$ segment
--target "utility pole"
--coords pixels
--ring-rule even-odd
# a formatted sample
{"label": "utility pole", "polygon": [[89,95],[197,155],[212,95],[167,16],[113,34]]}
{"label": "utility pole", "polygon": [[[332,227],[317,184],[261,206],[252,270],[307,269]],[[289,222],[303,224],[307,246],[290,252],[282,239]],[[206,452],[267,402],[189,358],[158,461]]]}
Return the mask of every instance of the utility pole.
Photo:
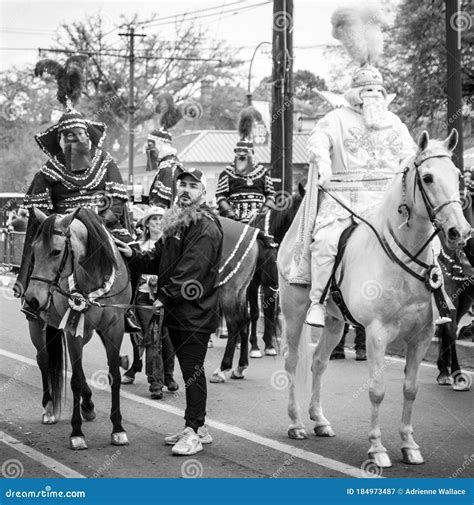
{"label": "utility pole", "polygon": [[[458,168],[463,172],[464,171],[463,148],[463,124],[462,111],[463,105],[462,94],[461,49],[462,19],[459,0],[445,0],[445,14],[447,61],[447,120],[448,134],[454,128],[458,130],[459,139],[453,155],[453,161]],[[463,210],[466,218],[471,223],[472,215],[471,207],[469,206]]]}
{"label": "utility pole", "polygon": [[135,105],[135,78],[134,74],[135,66],[135,56],[134,47],[135,37],[145,37],[145,34],[136,34],[134,26],[130,26],[129,33],[119,33],[120,36],[130,37],[129,64],[129,91],[128,114],[129,146],[128,152],[129,156],[128,171],[128,185],[131,186],[131,194],[133,194],[134,180],[134,116],[136,108]]}
{"label": "utility pole", "polygon": [[272,41],[273,65],[272,109],[271,126],[271,158],[272,176],[278,189],[292,194],[292,153],[293,131],[293,0],[274,0],[273,19],[273,37]]}

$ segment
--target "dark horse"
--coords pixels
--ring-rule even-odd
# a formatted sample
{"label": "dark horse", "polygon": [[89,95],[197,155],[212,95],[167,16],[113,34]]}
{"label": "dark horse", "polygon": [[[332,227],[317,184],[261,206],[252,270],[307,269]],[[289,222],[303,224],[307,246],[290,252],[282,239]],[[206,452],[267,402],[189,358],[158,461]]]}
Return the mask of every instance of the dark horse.
{"label": "dark horse", "polygon": [[443,271],[444,277],[445,289],[455,308],[452,315],[452,322],[438,327],[436,333],[439,339],[439,351],[437,363],[439,371],[437,381],[439,385],[451,385],[455,391],[468,391],[470,387],[470,380],[462,372],[458,361],[456,349],[456,336],[459,322],[472,306],[474,298],[474,271],[471,267],[468,275],[455,252],[448,249],[441,236],[443,248],[439,257],[439,262]]}
{"label": "dark horse", "polygon": [[[213,384],[225,382],[225,372],[232,369],[233,358],[237,343],[241,343],[240,356],[238,365],[231,373],[231,379],[243,379],[245,371],[249,363],[248,358],[249,324],[252,318],[252,326],[254,333],[252,345],[258,349],[256,338],[256,325],[259,313],[258,308],[258,289],[261,284],[264,293],[265,333],[264,340],[267,348],[273,349],[273,339],[275,335],[278,302],[277,293],[278,287],[276,273],[276,248],[270,246],[269,234],[273,235],[273,240],[280,242],[291,224],[301,202],[304,191],[300,186],[299,193],[281,199],[277,208],[271,211],[269,218],[269,226],[262,225],[257,227],[260,232],[254,245],[258,247],[254,265],[250,264],[250,258],[245,263],[245,282],[242,282],[244,275],[235,281],[231,280],[220,288],[220,304],[225,317],[229,334],[223,358],[219,368],[215,370],[210,380]],[[221,222],[226,222],[240,230],[245,226],[221,217]],[[249,312],[249,298],[254,295],[253,312]],[[226,247],[224,242],[223,258],[232,250]],[[228,235],[224,226],[224,241]],[[247,229],[256,231],[255,227],[247,226]],[[238,282],[239,290],[234,286],[234,282]]]}
{"label": "dark horse", "polygon": [[[71,386],[73,394],[72,432],[70,438],[70,447],[75,450],[88,448],[81,427],[83,419],[92,420],[96,417],[91,390],[86,381],[82,365],[83,347],[90,341],[94,328],[105,346],[109,370],[99,370],[92,375],[93,382],[99,383],[102,389],[106,382],[111,384],[112,399],[110,419],[113,425],[111,440],[112,445],[128,445],[128,439],[122,423],[120,408],[120,386],[119,353],[124,331],[123,312],[130,302],[131,292],[127,268],[111,237],[96,214],[88,209],[79,209],[61,218],[55,215],[49,216],[35,209],[36,217],[41,223],[37,236],[33,244],[34,260],[33,270],[24,296],[30,312],[39,315],[40,320],[30,321],[30,336],[37,350],[37,360],[41,371],[43,383],[43,405],[45,409],[42,423],[51,424],[57,422],[57,415],[60,411],[61,393],[64,378],[63,353],[64,334],[72,368]],[[59,330],[46,332],[45,325]]]}
{"label": "dark horse", "polygon": [[250,341],[251,347],[250,358],[262,358],[257,339],[257,325],[260,313],[259,304],[259,287],[263,293],[260,299],[262,304],[264,323],[263,339],[265,347],[264,353],[271,356],[276,355],[275,342],[278,326],[278,272],[276,264],[276,257],[279,246],[292,221],[298,210],[304,195],[304,187],[300,183],[296,194],[290,196],[277,196],[276,208],[271,210],[266,214],[257,214],[249,224],[263,231],[266,236],[271,236],[274,242],[274,247],[261,248],[255,274],[248,288],[248,299],[250,311]]}

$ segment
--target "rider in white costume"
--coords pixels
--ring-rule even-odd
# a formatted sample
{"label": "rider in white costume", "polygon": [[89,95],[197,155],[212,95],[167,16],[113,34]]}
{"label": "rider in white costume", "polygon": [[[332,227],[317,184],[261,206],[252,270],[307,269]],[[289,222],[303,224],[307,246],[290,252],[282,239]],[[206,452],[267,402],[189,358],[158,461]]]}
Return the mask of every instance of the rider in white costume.
{"label": "rider in white costume", "polygon": [[[389,102],[380,72],[374,66],[367,64],[371,59],[371,51],[377,49],[366,41],[365,51],[360,48],[360,32],[356,38],[347,30],[348,16],[340,10],[338,15],[333,16],[334,36],[341,39],[350,53],[362,66],[353,74],[352,87],[344,95],[348,105],[333,110],[318,122],[311,135],[309,142],[310,170],[316,170],[319,178],[309,176],[308,201],[319,199],[317,213],[314,205],[308,204],[304,219],[304,233],[311,233],[311,305],[307,314],[306,323],[313,326],[324,327],[325,313],[325,304],[322,296],[333,270],[339,239],[343,230],[351,224],[352,218],[349,212],[327,194],[318,190],[323,187],[357,214],[363,216],[374,206],[380,203],[386,188],[395,173],[400,170],[400,162],[416,152],[416,145],[406,127],[396,115],[388,111]],[[368,33],[361,30],[364,37]]]}

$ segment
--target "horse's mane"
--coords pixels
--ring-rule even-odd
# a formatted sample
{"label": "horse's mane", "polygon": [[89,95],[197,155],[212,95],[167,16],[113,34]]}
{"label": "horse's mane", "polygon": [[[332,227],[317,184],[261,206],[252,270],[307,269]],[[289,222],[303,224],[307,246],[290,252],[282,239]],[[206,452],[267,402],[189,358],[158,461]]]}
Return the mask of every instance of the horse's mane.
{"label": "horse's mane", "polygon": [[41,238],[44,242],[47,249],[52,249],[52,241],[53,233],[55,225],[56,215],[53,214],[47,217],[39,226],[36,233],[35,237],[35,241]]}
{"label": "horse's mane", "polygon": [[[282,241],[284,236],[288,230],[301,204],[303,198],[299,193],[295,193],[290,196],[286,196],[284,200],[278,203],[278,209],[271,211],[269,227],[269,234],[273,236],[278,244]],[[248,224],[264,231],[265,223],[265,215],[261,214],[257,214],[253,220]]]}
{"label": "horse's mane", "polygon": [[90,275],[94,275],[98,274],[98,278],[102,278],[111,275],[113,267],[117,268],[117,261],[110,240],[109,234],[98,216],[92,211],[86,208],[82,208],[76,213],[76,218],[83,223],[87,230],[88,235],[86,247],[86,253],[80,264]]}

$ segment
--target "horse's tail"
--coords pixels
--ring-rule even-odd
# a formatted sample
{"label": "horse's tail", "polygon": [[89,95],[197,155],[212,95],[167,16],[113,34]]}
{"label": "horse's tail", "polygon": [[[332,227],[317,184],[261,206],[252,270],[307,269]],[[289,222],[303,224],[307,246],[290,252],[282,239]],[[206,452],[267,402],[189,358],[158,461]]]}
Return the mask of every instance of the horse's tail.
{"label": "horse's tail", "polygon": [[62,331],[47,325],[46,330],[46,348],[48,355],[48,363],[47,374],[49,389],[53,405],[53,412],[59,417],[61,411],[62,395],[64,388],[64,378],[68,361],[65,358],[64,336]]}

